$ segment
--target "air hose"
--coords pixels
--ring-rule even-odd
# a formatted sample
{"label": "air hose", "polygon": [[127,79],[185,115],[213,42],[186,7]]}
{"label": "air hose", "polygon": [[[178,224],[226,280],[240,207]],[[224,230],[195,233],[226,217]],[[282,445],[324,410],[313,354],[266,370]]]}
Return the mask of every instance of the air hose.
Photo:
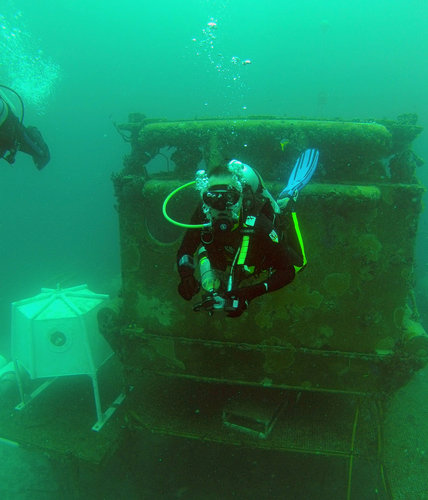
{"label": "air hose", "polygon": [[205,228],[211,226],[211,223],[197,224],[187,224],[179,222],[171,218],[167,213],[166,207],[171,199],[180,191],[196,183],[196,181],[192,181],[178,187],[169,194],[164,201],[162,209],[163,214],[166,220],[171,223],[177,226],[185,228],[192,228],[196,229]]}
{"label": "air hose", "polygon": [[24,118],[24,112],[25,112],[24,108],[24,104],[22,99],[20,95],[13,89],[5,85],[1,84],[0,83],[0,88],[2,88],[9,91],[15,95],[18,99],[20,103],[21,107],[21,116],[19,120],[21,125],[22,125]]}

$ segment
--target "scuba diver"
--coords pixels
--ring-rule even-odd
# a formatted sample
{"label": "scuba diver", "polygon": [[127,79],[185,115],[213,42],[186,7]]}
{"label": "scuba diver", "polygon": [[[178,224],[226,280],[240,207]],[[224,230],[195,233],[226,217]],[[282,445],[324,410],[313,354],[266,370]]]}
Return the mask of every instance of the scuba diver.
{"label": "scuba diver", "polygon": [[[35,165],[40,171],[50,161],[50,154],[49,149],[38,129],[32,126],[24,127],[23,122],[24,108],[22,100],[16,92],[8,87],[0,84],[0,158],[5,159],[8,163],[13,164],[18,151],[21,151],[32,156]],[[19,119],[13,105],[2,90],[3,88],[15,94],[20,100],[22,111]]]}
{"label": "scuba diver", "polygon": [[[202,300],[193,307],[195,311],[206,310],[211,314],[216,311],[224,311],[228,317],[239,317],[247,308],[252,299],[277,290],[292,282],[297,272],[306,266],[306,258],[294,206],[299,191],[307,184],[316,168],[319,152],[309,148],[298,158],[287,185],[276,202],[266,188],[261,177],[253,168],[237,160],[231,160],[227,164],[216,166],[207,173],[203,170],[197,172],[195,184],[202,198],[191,219],[191,224],[181,224],[174,221],[166,214],[166,204],[175,191],[164,201],[164,215],[171,222],[188,228],[177,253],[177,266],[180,279],[177,292],[186,300],[190,300],[203,288]],[[200,280],[195,277],[194,256],[197,253]],[[243,281],[248,283],[241,287]]]}

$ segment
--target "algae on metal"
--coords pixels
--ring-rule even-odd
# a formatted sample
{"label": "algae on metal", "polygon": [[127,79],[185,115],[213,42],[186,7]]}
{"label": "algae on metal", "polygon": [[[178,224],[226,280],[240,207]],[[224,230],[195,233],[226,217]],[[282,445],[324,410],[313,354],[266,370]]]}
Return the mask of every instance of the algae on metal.
{"label": "algae on metal", "polygon": [[[120,339],[124,363],[130,368],[144,367],[203,380],[222,380],[263,385],[268,380],[271,386],[364,393],[393,390],[403,384],[413,371],[425,363],[424,350],[428,336],[406,317],[408,299],[413,289],[414,246],[424,187],[416,180],[416,169],[420,162],[411,150],[411,143],[421,129],[416,124],[403,121],[363,122],[269,119],[192,120],[176,122],[149,120],[136,115],[122,129],[131,133],[132,152],[126,159],[123,171],[114,177],[120,219],[123,286],[123,309]],[[217,314],[213,318],[192,311],[191,305],[178,297],[175,255],[184,231],[168,224],[162,217],[161,206],[167,194],[184,182],[192,179],[202,159],[208,166],[234,156],[258,169],[273,194],[279,193],[299,152],[308,147],[320,149],[320,163],[312,181],[300,195],[297,206],[309,266],[298,275],[293,283],[281,290],[254,300],[247,313],[236,321]],[[196,190],[190,188],[179,193],[168,208],[176,219],[187,222],[197,202]],[[146,166],[164,148],[170,148],[175,171],[148,176]],[[174,362],[165,367],[165,359],[150,347],[163,339],[174,344]],[[285,136],[289,142],[283,152],[280,143]]]}

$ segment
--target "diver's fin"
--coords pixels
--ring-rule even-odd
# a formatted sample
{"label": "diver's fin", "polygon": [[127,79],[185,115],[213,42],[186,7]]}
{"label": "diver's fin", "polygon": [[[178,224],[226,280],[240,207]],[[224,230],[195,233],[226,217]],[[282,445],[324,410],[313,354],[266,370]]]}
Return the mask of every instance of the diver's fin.
{"label": "diver's fin", "polygon": [[306,149],[298,158],[290,176],[287,186],[282,190],[278,197],[278,201],[284,198],[295,198],[299,192],[310,180],[317,166],[319,155],[319,151],[316,149]]}

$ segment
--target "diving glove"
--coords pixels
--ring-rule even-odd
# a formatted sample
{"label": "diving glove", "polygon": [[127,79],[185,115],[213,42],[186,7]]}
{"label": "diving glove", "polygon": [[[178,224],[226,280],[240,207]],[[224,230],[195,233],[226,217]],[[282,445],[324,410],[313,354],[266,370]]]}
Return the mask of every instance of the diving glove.
{"label": "diving glove", "polygon": [[248,300],[244,298],[240,297],[235,297],[232,295],[227,298],[230,298],[231,302],[231,306],[228,307],[226,315],[229,317],[234,318],[241,316],[244,311],[248,308]]}
{"label": "diving glove", "polygon": [[194,295],[198,293],[200,289],[200,284],[195,278],[193,274],[188,274],[190,275],[182,276],[181,280],[178,286],[178,291],[182,298],[188,301],[190,301]]}
{"label": "diving glove", "polygon": [[250,301],[268,291],[267,283],[263,282],[258,284],[241,288],[234,289],[226,293],[226,298],[230,300],[232,304],[232,308],[229,309],[227,316],[232,317],[237,317],[241,316],[244,311],[248,308]]}

